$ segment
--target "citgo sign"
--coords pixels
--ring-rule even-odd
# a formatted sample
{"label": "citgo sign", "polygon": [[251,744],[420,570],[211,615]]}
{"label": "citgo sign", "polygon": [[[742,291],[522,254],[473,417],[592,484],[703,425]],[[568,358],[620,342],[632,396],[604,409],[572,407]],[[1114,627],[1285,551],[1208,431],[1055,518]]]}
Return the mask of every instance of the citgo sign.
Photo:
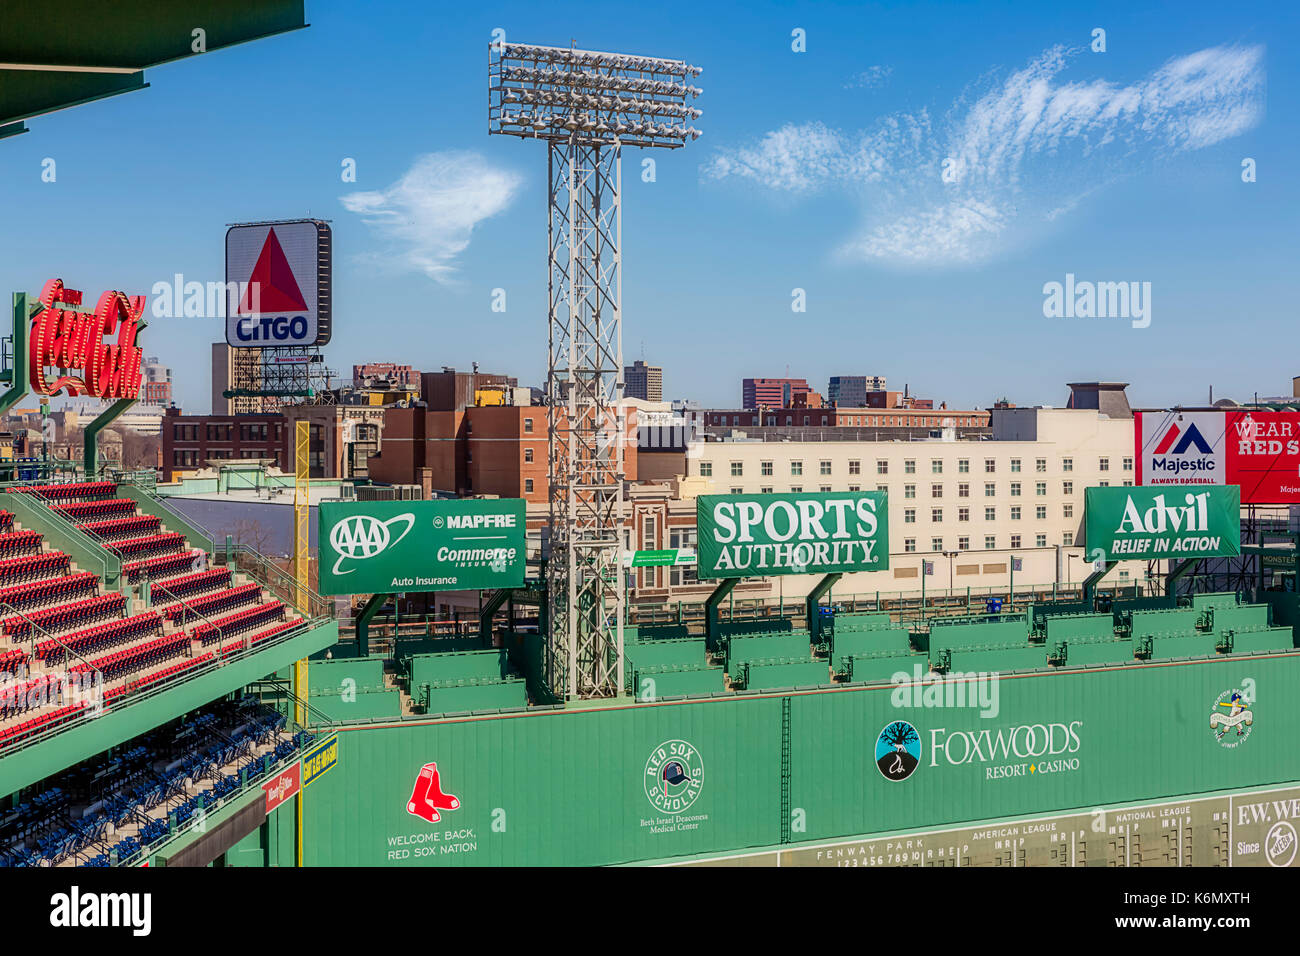
{"label": "citgo sign", "polygon": [[525,502],[521,499],[462,499],[454,500],[375,502],[324,502],[319,506],[320,591],[323,595],[515,587],[523,585],[525,568]]}
{"label": "citgo sign", "polygon": [[331,303],[330,282],[332,238],[328,224],[311,220],[243,225],[230,228],[226,234],[227,344],[237,348],[325,345],[331,338]]}
{"label": "citgo sign", "polygon": [[884,492],[702,495],[697,500],[698,554],[698,578],[718,578],[885,570],[889,567],[887,497]]}
{"label": "citgo sign", "polygon": [[1240,551],[1240,492],[1236,486],[1162,485],[1157,487],[1089,487],[1085,493],[1086,548],[1090,554],[1100,551],[1106,560],[1169,558],[1176,559],[1239,555]]}

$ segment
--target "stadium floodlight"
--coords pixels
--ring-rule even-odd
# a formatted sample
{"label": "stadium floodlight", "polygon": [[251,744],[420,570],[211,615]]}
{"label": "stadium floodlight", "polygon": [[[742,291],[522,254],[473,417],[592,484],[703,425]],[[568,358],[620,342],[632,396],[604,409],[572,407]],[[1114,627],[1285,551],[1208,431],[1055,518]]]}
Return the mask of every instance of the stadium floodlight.
{"label": "stadium floodlight", "polygon": [[679,148],[702,135],[692,124],[703,112],[692,103],[703,92],[691,82],[702,70],[681,60],[494,41],[489,47],[489,133],[542,140],[548,144],[548,463],[550,551],[545,564],[548,607],[544,668],[551,691],[566,698],[618,696],[623,690],[624,547],[623,448],[627,433],[623,402],[621,276],[621,148]]}

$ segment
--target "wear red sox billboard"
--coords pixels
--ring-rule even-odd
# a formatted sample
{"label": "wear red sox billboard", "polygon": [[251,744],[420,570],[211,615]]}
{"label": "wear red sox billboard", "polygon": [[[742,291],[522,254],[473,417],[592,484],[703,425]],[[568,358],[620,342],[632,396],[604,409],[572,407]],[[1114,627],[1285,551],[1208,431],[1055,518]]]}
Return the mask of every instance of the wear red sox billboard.
{"label": "wear red sox billboard", "polygon": [[1140,485],[1211,484],[1240,485],[1242,504],[1300,504],[1300,413],[1241,409],[1237,410],[1184,412],[1135,412],[1136,483]]}

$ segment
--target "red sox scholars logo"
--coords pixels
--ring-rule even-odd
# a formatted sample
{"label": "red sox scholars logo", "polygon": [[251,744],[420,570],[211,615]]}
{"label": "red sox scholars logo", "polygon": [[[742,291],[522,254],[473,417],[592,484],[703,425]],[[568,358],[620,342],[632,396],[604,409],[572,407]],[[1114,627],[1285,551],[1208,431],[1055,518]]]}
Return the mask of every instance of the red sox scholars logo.
{"label": "red sox scholars logo", "polygon": [[443,792],[436,763],[428,763],[421,768],[410,799],[407,806],[407,812],[420,817],[430,823],[438,823],[441,818],[439,811],[450,811],[459,809],[460,801],[454,796]]}

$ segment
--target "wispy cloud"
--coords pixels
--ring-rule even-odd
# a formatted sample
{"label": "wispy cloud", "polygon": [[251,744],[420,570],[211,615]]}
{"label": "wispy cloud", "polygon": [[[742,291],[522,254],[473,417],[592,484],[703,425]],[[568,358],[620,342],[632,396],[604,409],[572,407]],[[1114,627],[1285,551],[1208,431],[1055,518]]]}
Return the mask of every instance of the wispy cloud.
{"label": "wispy cloud", "polygon": [[382,253],[372,253],[368,259],[400,271],[419,271],[440,284],[454,281],[459,256],[468,246],[475,226],[506,209],[518,192],[523,178],[511,171],[491,166],[481,155],[472,152],[448,151],[419,156],[402,177],[384,190],[352,192],[339,198],[346,210],[360,215],[387,247]]}
{"label": "wispy cloud", "polygon": [[883,117],[871,129],[847,133],[814,121],[773,130],[751,145],[719,150],[701,169],[705,180],[741,180],[778,193],[800,195],[835,189],[856,194],[863,211],[855,233],[838,251],[847,258],[898,265],[952,265],[985,260],[1040,224],[1063,217],[1109,182],[1183,152],[1205,148],[1244,133],[1263,119],[1263,47],[1221,46],[1172,59],[1136,83],[1122,85],[1099,79],[1066,82],[1060,76],[1077,52],[1054,46],[1003,80],[988,80],[952,105],[937,123],[926,110]]}
{"label": "wispy cloud", "polygon": [[844,85],[844,89],[871,88],[882,85],[893,72],[892,66],[874,65],[855,74]]}

